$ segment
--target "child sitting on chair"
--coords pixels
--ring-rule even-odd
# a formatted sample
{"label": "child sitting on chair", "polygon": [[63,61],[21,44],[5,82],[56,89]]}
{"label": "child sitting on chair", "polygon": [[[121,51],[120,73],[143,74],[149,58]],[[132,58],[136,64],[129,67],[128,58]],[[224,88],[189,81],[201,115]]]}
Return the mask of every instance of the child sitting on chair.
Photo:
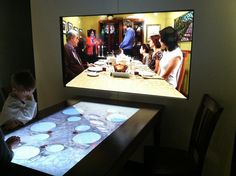
{"label": "child sitting on chair", "polygon": [[12,130],[25,124],[29,121],[36,116],[37,110],[37,104],[34,99],[33,93],[35,89],[35,80],[30,72],[25,71],[21,71],[12,75],[11,80],[11,84],[12,90],[5,102],[3,107],[2,110],[0,120],[0,125],[2,125],[2,130],[7,131]]}

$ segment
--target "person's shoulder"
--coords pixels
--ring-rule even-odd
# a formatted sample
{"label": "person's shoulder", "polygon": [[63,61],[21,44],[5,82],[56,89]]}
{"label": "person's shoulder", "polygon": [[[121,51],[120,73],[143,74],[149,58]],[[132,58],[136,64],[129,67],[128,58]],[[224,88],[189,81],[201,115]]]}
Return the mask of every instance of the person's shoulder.
{"label": "person's shoulder", "polygon": [[18,97],[13,94],[15,93],[10,92],[6,100],[4,101],[6,102],[8,102],[11,101],[9,102],[13,101],[17,101],[20,99]]}

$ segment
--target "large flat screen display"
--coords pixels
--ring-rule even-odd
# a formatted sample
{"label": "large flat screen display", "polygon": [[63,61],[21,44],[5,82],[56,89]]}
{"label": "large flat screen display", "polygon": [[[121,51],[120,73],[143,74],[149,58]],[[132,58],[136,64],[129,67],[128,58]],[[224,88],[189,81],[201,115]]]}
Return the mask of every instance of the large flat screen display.
{"label": "large flat screen display", "polygon": [[18,136],[21,138],[21,142],[17,147],[13,149],[14,155],[12,162],[26,167],[52,175],[63,175],[67,172],[90,152],[100,143],[121,125],[137,112],[140,109],[128,107],[81,101],[81,102],[55,113],[49,116],[20,129],[5,136],[7,138],[11,136]]}
{"label": "large flat screen display", "polygon": [[[64,16],[60,17],[61,28],[62,56],[64,85],[68,87],[76,87],[88,89],[95,89],[139,94],[183,98],[188,98],[190,81],[190,65],[192,57],[193,24],[194,16],[194,10],[185,10],[181,11],[174,11],[156,12],[121,14],[109,14],[82,16],[81,15],[69,16]],[[167,27],[171,27],[175,29],[178,35],[178,45],[182,53],[182,59],[177,70],[173,71],[174,75],[170,76],[176,78],[177,85],[172,85],[171,81],[164,79],[174,89],[169,91],[168,85],[160,87],[158,82],[163,82],[158,71],[151,67],[152,57],[154,50],[150,45],[151,36],[160,35],[159,31]],[[134,40],[131,52],[127,55],[125,52],[125,47],[122,48],[121,43],[124,43],[124,39],[128,30],[125,27],[128,20],[130,26],[134,31]],[[119,79],[122,85],[126,85],[121,81],[128,79],[135,88],[139,87],[144,91],[132,89],[128,86],[121,89],[116,89],[116,85],[115,81]],[[143,59],[144,55],[140,49],[144,43],[150,47],[147,52],[150,57],[145,63]],[[72,31],[78,32],[77,44],[75,45],[70,42],[71,36],[67,35]],[[69,43],[72,54],[64,47]],[[114,83],[113,87],[107,88],[106,84]],[[147,87],[158,90],[155,92],[149,91]],[[77,67],[79,62],[84,68]],[[109,80],[105,75],[112,75]],[[100,80],[106,81],[101,86]],[[142,79],[146,81],[136,81]],[[164,56],[164,49],[162,51]],[[125,72],[123,73],[116,73],[118,72]],[[72,81],[76,78],[76,81]],[[75,60],[72,59],[74,56]]]}

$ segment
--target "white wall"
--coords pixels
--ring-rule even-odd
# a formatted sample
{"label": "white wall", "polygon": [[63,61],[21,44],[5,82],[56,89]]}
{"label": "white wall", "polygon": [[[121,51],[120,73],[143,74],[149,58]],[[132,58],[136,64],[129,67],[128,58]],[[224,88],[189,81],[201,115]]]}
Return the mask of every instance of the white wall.
{"label": "white wall", "polygon": [[[31,0],[32,25],[33,29],[33,39],[35,59],[39,108],[42,109],[75,95],[86,95],[109,98],[125,99],[148,102],[167,105],[163,117],[161,142],[164,145],[187,149],[194,115],[203,93],[209,93],[226,108],[225,109],[217,126],[212,140],[210,146],[204,170],[204,175],[210,175],[219,176],[228,175],[232,150],[233,133],[236,128],[236,106],[235,95],[236,85],[234,79],[236,75],[236,52],[235,48],[236,30],[235,10],[236,4],[236,0],[219,1],[221,0],[209,0],[204,2],[200,1],[192,0],[172,1],[162,0],[94,0],[87,1],[83,0]],[[188,9],[194,9],[194,25],[193,48],[191,68],[190,95],[188,100],[181,100],[159,97],[155,97],[117,93],[110,93],[102,91],[95,91],[79,90],[64,88],[62,84],[61,45],[59,29],[59,16],[64,16],[84,14],[84,15],[95,14],[139,12],[177,10],[185,10]]]}

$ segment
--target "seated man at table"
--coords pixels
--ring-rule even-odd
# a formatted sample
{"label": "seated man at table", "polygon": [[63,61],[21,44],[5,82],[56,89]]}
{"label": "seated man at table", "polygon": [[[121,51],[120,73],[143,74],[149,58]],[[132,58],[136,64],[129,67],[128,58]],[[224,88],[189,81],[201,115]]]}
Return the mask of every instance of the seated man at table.
{"label": "seated man at table", "polygon": [[70,30],[66,35],[66,39],[67,43],[64,46],[64,84],[68,83],[70,81],[75,77],[82,72],[83,72],[84,68],[82,62],[75,49],[77,46],[79,40],[78,37],[78,32],[74,30]]}

